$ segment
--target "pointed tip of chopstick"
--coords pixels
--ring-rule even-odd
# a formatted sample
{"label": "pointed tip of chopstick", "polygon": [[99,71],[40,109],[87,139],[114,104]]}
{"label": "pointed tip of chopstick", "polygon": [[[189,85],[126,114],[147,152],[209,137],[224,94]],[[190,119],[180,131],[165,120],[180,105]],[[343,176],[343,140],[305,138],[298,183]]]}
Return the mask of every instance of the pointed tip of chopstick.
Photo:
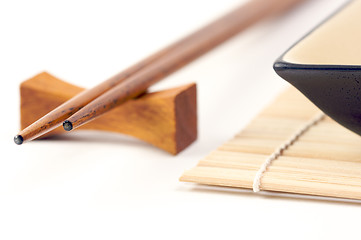
{"label": "pointed tip of chopstick", "polygon": [[69,121],[67,120],[63,122],[63,126],[64,130],[69,131],[71,131],[73,128],[73,124]]}
{"label": "pointed tip of chopstick", "polygon": [[14,141],[17,145],[21,145],[22,144],[24,140],[22,136],[21,135],[17,135],[14,137]]}

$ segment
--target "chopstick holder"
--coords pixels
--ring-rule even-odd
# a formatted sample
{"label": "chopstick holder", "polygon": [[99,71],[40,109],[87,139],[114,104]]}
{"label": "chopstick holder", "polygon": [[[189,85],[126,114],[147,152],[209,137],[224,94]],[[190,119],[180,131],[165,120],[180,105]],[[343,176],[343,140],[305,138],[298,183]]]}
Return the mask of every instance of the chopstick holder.
{"label": "chopstick holder", "polygon": [[[133,99],[79,128],[85,130],[98,130],[119,133],[129,135],[148,143],[175,155],[183,150],[196,140],[197,136],[197,106],[196,83],[191,83],[182,86],[153,93],[146,93],[137,98]],[[21,105],[21,128],[23,129],[48,112],[79,93],[85,89],[65,82],[45,72],[43,72],[24,82],[20,85]],[[57,134],[65,133],[62,127],[59,127],[43,136],[46,137]]]}

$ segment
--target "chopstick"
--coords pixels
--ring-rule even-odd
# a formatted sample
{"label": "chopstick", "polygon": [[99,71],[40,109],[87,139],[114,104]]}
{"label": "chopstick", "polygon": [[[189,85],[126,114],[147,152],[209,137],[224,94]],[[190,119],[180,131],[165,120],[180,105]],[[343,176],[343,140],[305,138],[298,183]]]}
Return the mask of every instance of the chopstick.
{"label": "chopstick", "polygon": [[[257,21],[275,11],[282,10],[299,1],[287,1],[271,0],[259,1],[251,1],[232,12],[187,37],[182,41],[179,42],[179,47],[173,49],[146,68],[129,77],[127,80],[116,86],[90,103],[67,119],[63,125],[65,130],[69,131],[82,125],[94,119],[130,99],[135,97],[145,91],[148,87],[169,75],[228,39]],[[279,7],[283,4],[283,7]]]}
{"label": "chopstick", "polygon": [[252,0],[243,5],[232,12],[192,34],[160,51],[93,88],[85,91],[55,109],[28,127],[21,131],[14,138],[15,143],[19,144],[36,138],[46,133],[59,126],[63,120],[63,125],[64,129],[69,131],[88,122],[130,99],[135,97],[144,92],[147,88],[220,44],[236,34],[262,19],[271,15],[283,12],[303,0]]}
{"label": "chopstick", "polygon": [[34,139],[41,136],[54,129],[58,127],[70,116],[98,97],[122,82],[135,73],[140,70],[144,68],[150,64],[154,61],[162,56],[170,49],[177,45],[172,45],[167,48],[162,50],[139,62],[119,73],[105,81],[90,89],[85,90],[76,96],[62,104],[38,120],[19,132],[14,138],[14,142],[19,145],[26,142]]}

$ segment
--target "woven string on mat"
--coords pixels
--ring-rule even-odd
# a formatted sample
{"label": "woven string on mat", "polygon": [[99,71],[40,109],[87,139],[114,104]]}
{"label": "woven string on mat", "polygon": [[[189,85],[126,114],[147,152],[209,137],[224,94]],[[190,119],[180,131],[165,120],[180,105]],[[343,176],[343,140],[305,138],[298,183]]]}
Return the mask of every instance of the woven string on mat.
{"label": "woven string on mat", "polygon": [[283,144],[276,149],[265,161],[258,170],[254,178],[253,183],[253,191],[255,192],[259,192],[261,187],[261,180],[268,167],[271,165],[272,161],[276,160],[279,156],[281,156],[283,152],[297,141],[297,139],[301,136],[313,126],[315,125],[323,119],[324,119],[325,115],[323,112],[320,112],[297,131]]}

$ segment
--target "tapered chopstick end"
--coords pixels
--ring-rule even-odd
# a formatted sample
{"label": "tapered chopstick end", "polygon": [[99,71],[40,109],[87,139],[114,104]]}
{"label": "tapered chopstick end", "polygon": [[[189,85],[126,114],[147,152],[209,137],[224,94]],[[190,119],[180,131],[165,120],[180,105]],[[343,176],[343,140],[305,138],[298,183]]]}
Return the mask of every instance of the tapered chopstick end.
{"label": "tapered chopstick end", "polygon": [[21,145],[22,144],[24,140],[22,136],[21,135],[17,135],[14,137],[14,141],[17,145]]}
{"label": "tapered chopstick end", "polygon": [[63,126],[64,130],[69,131],[71,131],[73,128],[73,126],[71,122],[67,120],[63,122]]}

